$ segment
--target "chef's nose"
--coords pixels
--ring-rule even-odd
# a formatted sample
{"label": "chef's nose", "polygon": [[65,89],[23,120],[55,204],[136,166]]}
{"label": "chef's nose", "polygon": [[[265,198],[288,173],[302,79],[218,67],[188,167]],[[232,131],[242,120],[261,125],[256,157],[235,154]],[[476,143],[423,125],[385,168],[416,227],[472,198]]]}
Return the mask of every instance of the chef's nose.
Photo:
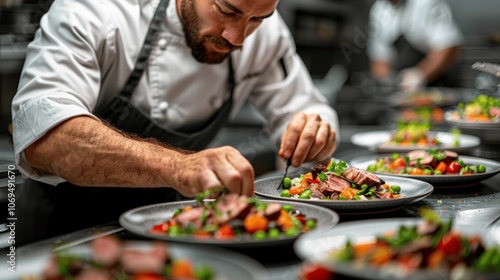
{"label": "chef's nose", "polygon": [[247,35],[248,27],[247,23],[238,23],[229,25],[225,28],[222,34],[222,37],[232,44],[234,46],[241,47]]}

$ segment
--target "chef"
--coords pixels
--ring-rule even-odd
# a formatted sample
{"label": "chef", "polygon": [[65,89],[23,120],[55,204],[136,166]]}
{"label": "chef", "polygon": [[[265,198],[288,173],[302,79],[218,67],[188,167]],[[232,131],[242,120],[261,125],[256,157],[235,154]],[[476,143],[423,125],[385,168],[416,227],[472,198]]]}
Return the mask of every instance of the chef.
{"label": "chef", "polygon": [[296,52],[292,36],[276,10],[277,0],[246,1],[228,0],[95,1],[85,0],[56,0],[42,19],[34,40],[30,43],[17,94],[12,103],[15,157],[20,171],[29,178],[26,184],[17,188],[18,229],[16,242],[23,243],[116,220],[123,211],[142,205],[175,200],[176,192],[189,197],[202,191],[224,185],[232,192],[253,196],[255,175],[251,164],[234,147],[205,148],[224,123],[236,114],[247,99],[255,104],[268,121],[267,126],[282,158],[292,158],[292,166],[298,166],[306,161],[322,161],[333,155],[338,139],[338,119],[336,113],[314,86],[310,76]]}
{"label": "chef", "polygon": [[370,67],[373,77],[383,84],[392,84],[396,79],[401,90],[406,91],[414,91],[426,86],[437,84],[445,79],[446,72],[459,55],[459,47],[463,39],[459,28],[453,19],[451,11],[446,2],[441,0],[378,0],[371,6],[369,22],[370,29],[367,47],[367,53],[371,63]]}

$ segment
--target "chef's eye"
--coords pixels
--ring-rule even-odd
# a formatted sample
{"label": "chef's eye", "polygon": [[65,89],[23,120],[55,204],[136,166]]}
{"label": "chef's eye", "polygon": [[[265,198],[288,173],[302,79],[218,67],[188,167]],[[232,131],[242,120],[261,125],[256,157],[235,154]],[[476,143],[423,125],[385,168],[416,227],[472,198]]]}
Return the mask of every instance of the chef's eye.
{"label": "chef's eye", "polygon": [[226,11],[222,9],[219,5],[215,5],[216,7],[217,12],[222,15],[225,16],[230,16],[234,14],[232,11]]}

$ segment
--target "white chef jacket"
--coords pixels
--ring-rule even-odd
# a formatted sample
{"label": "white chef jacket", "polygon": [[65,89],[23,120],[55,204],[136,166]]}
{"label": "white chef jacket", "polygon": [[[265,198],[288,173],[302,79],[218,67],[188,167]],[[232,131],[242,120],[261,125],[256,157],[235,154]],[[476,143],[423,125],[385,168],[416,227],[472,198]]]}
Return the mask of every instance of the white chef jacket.
{"label": "white chef jacket", "polygon": [[423,53],[442,50],[452,47],[459,46],[463,40],[461,32],[459,28],[453,19],[451,11],[446,1],[438,0],[407,0],[402,4],[394,6],[387,0],[377,0],[372,6],[370,10],[369,21],[369,27],[367,50],[368,57],[374,61],[385,61],[394,62],[397,56],[393,43],[403,34],[406,40],[416,49]]}
{"label": "white chef jacket", "polygon": [[[27,55],[18,90],[12,104],[15,156],[19,169],[24,175],[43,182],[55,185],[65,180],[50,174],[36,174],[26,161],[23,154],[24,149],[63,121],[76,116],[85,115],[97,118],[92,114],[105,106],[115,96],[119,94],[134,66],[158,1],[144,0],[56,0],[42,20],[33,41],[29,44]],[[296,52],[292,36],[280,16],[276,13],[266,20],[245,41],[242,49],[233,53],[233,59],[236,83],[233,106],[230,117],[234,117],[247,98],[253,101],[268,122],[268,128],[273,132],[272,137],[277,145],[289,118],[294,112],[318,113],[338,131],[338,119],[336,113],[315,87],[309,74]],[[161,126],[176,129],[185,127],[198,128],[218,109],[229,96],[228,87],[228,61],[214,65],[199,63],[192,56],[186,44],[174,0],[171,0],[167,9],[167,14],[149,59],[147,67],[140,82],[131,98],[132,102],[145,112]],[[286,79],[280,62],[283,57],[287,72]]]}

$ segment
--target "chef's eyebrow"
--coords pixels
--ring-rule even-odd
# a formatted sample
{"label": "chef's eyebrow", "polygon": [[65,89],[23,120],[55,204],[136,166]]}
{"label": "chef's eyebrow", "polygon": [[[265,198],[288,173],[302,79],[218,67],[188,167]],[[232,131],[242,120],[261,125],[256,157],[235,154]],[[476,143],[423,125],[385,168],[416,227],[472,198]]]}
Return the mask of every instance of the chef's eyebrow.
{"label": "chef's eyebrow", "polygon": [[[243,12],[239,9],[231,4],[224,0],[218,0],[219,3],[223,5],[227,8],[231,10],[233,12],[240,15],[243,15]],[[264,19],[269,17],[274,14],[274,9],[272,13],[262,16],[254,17],[260,19]]]}

